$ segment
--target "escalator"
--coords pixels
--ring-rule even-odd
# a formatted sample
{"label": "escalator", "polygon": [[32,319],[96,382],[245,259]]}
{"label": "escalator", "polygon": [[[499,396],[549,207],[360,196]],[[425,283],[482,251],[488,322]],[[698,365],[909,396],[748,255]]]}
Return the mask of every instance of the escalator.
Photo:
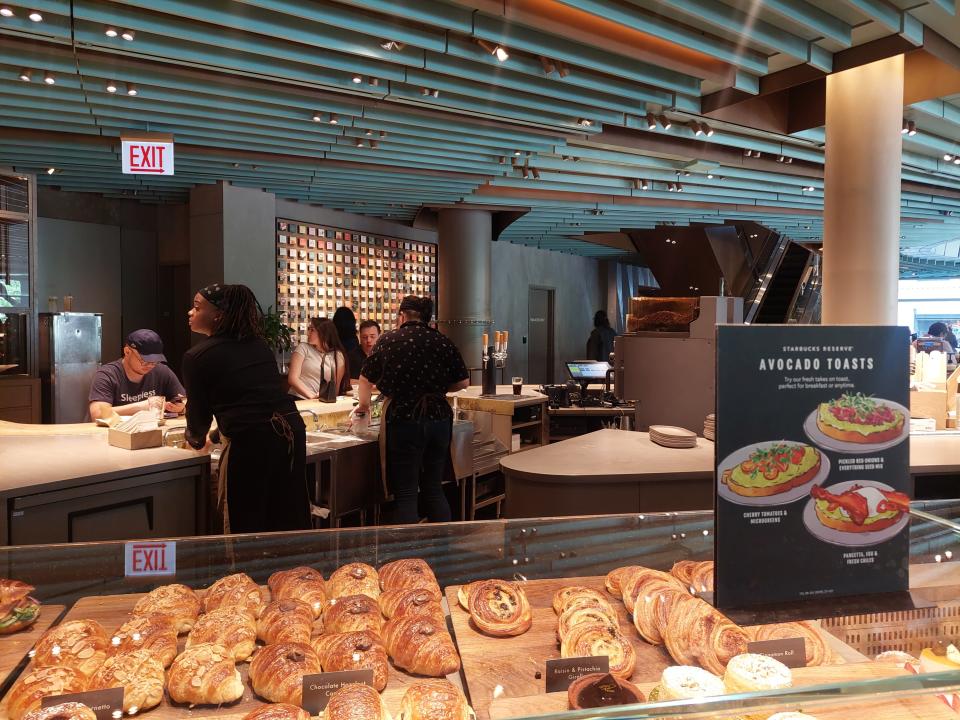
{"label": "escalator", "polygon": [[769,271],[771,275],[759,303],[753,323],[761,324],[783,324],[792,319],[793,310],[813,255],[809,249],[789,241],[775,270]]}

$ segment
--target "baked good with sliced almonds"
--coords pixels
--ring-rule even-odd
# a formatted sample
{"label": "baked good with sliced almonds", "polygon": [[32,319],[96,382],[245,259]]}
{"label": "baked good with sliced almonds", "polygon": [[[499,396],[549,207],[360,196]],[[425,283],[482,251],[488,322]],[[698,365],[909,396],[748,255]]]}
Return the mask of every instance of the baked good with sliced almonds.
{"label": "baked good with sliced almonds", "polygon": [[86,690],[107,689],[117,687],[123,687],[123,711],[131,715],[158,706],[163,699],[165,679],[163,663],[147,649],[137,649],[108,658],[90,679]]}
{"label": "baked good with sliced almonds", "polygon": [[231,654],[222,646],[203,642],[186,649],[173,661],[167,676],[167,692],[174,702],[187,703],[191,706],[198,705],[219,705],[231,703],[243,697],[244,687],[240,674],[237,670]]}
{"label": "baked good with sliced almonds", "polygon": [[44,633],[34,648],[34,664],[38,667],[59,666],[70,667],[89,677],[101,666],[106,659],[110,643],[109,635],[96,620],[71,620],[51,628]]}
{"label": "baked good with sliced almonds", "polygon": [[163,615],[171,618],[178,633],[182,634],[188,632],[194,625],[201,611],[201,603],[199,598],[193,590],[184,584],[168,584],[156,588],[137,601],[132,614],[136,616],[157,615]]}
{"label": "baked good with sliced almonds", "polygon": [[223,607],[239,608],[258,619],[265,604],[259,586],[247,575],[243,573],[237,573],[218,580],[203,592],[202,601],[204,613]]}
{"label": "baked good with sliced almonds", "polygon": [[160,661],[164,668],[169,667],[178,653],[178,642],[176,622],[170,615],[145,615],[131,617],[113,633],[108,651],[109,657],[142,649],[149,651],[151,655]]}
{"label": "baked good with sliced almonds", "polygon": [[202,644],[212,644],[224,647],[235,662],[241,662],[250,658],[256,647],[257,632],[256,621],[250,614],[241,608],[223,607],[212,611],[201,616],[187,638],[186,643],[187,648]]}
{"label": "baked good with sliced almonds", "polygon": [[11,720],[21,720],[26,714],[39,709],[43,698],[49,696],[56,696],[81,692],[85,690],[88,678],[80,671],[68,666],[48,666],[29,669],[17,679],[6,696],[7,712]]}

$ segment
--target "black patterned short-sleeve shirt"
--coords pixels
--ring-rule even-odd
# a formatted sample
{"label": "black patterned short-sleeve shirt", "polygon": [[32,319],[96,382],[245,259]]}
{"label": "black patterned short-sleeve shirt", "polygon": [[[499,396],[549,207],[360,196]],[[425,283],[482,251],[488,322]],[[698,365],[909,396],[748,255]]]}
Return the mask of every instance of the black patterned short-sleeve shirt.
{"label": "black patterned short-sleeve shirt", "polygon": [[383,333],[364,363],[361,374],[377,386],[378,390],[392,400],[388,412],[391,420],[407,420],[412,419],[435,420],[452,418],[452,411],[445,397],[448,386],[470,377],[461,354],[452,341],[438,331],[421,322],[407,322],[397,329]]}

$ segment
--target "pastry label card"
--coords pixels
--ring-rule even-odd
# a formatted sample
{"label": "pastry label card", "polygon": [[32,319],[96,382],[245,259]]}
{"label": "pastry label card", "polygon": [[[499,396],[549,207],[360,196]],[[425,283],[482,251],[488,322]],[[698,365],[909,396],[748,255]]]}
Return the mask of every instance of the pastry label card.
{"label": "pastry label card", "polygon": [[719,326],[717,352],[715,550],[717,607],[729,609],[856,595],[908,590],[909,501],[909,331],[906,327],[785,325],[781,326]]}
{"label": "pastry label card", "polygon": [[123,705],[124,691],[123,687],[113,688],[44,697],[41,700],[41,708],[46,708],[65,703],[72,702],[81,703],[92,709],[98,720],[120,720],[123,716]]}
{"label": "pastry label card", "polygon": [[140,541],[125,543],[125,577],[171,576],[176,574],[176,541]]}
{"label": "pastry label card", "polygon": [[588,656],[546,660],[546,692],[555,692],[566,691],[574,681],[585,675],[597,673],[605,674],[609,672],[609,656]]}
{"label": "pastry label card", "polygon": [[350,671],[330,672],[307,675],[303,677],[302,698],[302,707],[312,715],[317,715],[325,709],[331,695],[342,687],[349,684],[365,684],[373,687],[373,669],[363,669]]}
{"label": "pastry label card", "polygon": [[770,657],[779,661],[790,668],[805,667],[806,663],[806,647],[804,638],[787,638],[748,642],[746,652]]}

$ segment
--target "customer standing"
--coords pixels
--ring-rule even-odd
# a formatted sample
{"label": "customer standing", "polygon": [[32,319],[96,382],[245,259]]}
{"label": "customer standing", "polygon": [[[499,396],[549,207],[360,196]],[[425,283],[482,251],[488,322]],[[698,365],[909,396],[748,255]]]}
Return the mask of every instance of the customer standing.
{"label": "customer standing", "polygon": [[184,354],[183,377],[188,393],[186,440],[197,450],[205,446],[212,418],[227,441],[220,460],[219,504],[224,516],[224,531],[237,533],[305,529],[310,527],[310,508],[305,476],[305,427],[292,397],[283,390],[274,355],[261,337],[262,312],[251,290],[243,285],[212,285],[197,292],[188,316],[191,330],[208,337]]}
{"label": "customer standing", "polygon": [[308,327],[307,342],[299,344],[295,349],[291,358],[287,379],[291,393],[303,399],[319,399],[329,401],[335,400],[342,382],[347,373],[347,361],[335,327],[331,320],[324,318],[313,318]]}
{"label": "customer standing", "polygon": [[[343,306],[337,308],[332,318],[345,353],[348,359],[359,349],[359,342],[357,338],[357,326],[355,314],[349,307]],[[349,380],[352,372],[348,362],[348,372],[344,377],[339,390],[339,394],[345,394],[351,389]]]}
{"label": "customer standing", "polygon": [[349,355],[350,379],[359,379],[363,364],[372,351],[381,333],[380,325],[376,321],[367,319],[361,322],[359,328],[359,345],[357,349]]}
{"label": "customer standing", "polygon": [[613,350],[613,345],[616,332],[612,329],[605,310],[598,310],[594,316],[594,328],[588,339],[586,352],[588,359],[598,361],[609,361],[609,357]]}
{"label": "customer standing", "polygon": [[383,460],[385,485],[395,499],[391,520],[395,523],[415,523],[419,520],[418,497],[431,523],[451,520],[451,511],[441,486],[450,449],[453,415],[445,394],[468,387],[469,376],[460,352],[450,340],[427,324],[432,316],[433,302],[427,297],[406,296],[400,304],[399,328],[383,334],[364,364],[360,378],[358,416],[364,416],[369,410],[373,384],[386,397],[381,434],[381,456]]}

